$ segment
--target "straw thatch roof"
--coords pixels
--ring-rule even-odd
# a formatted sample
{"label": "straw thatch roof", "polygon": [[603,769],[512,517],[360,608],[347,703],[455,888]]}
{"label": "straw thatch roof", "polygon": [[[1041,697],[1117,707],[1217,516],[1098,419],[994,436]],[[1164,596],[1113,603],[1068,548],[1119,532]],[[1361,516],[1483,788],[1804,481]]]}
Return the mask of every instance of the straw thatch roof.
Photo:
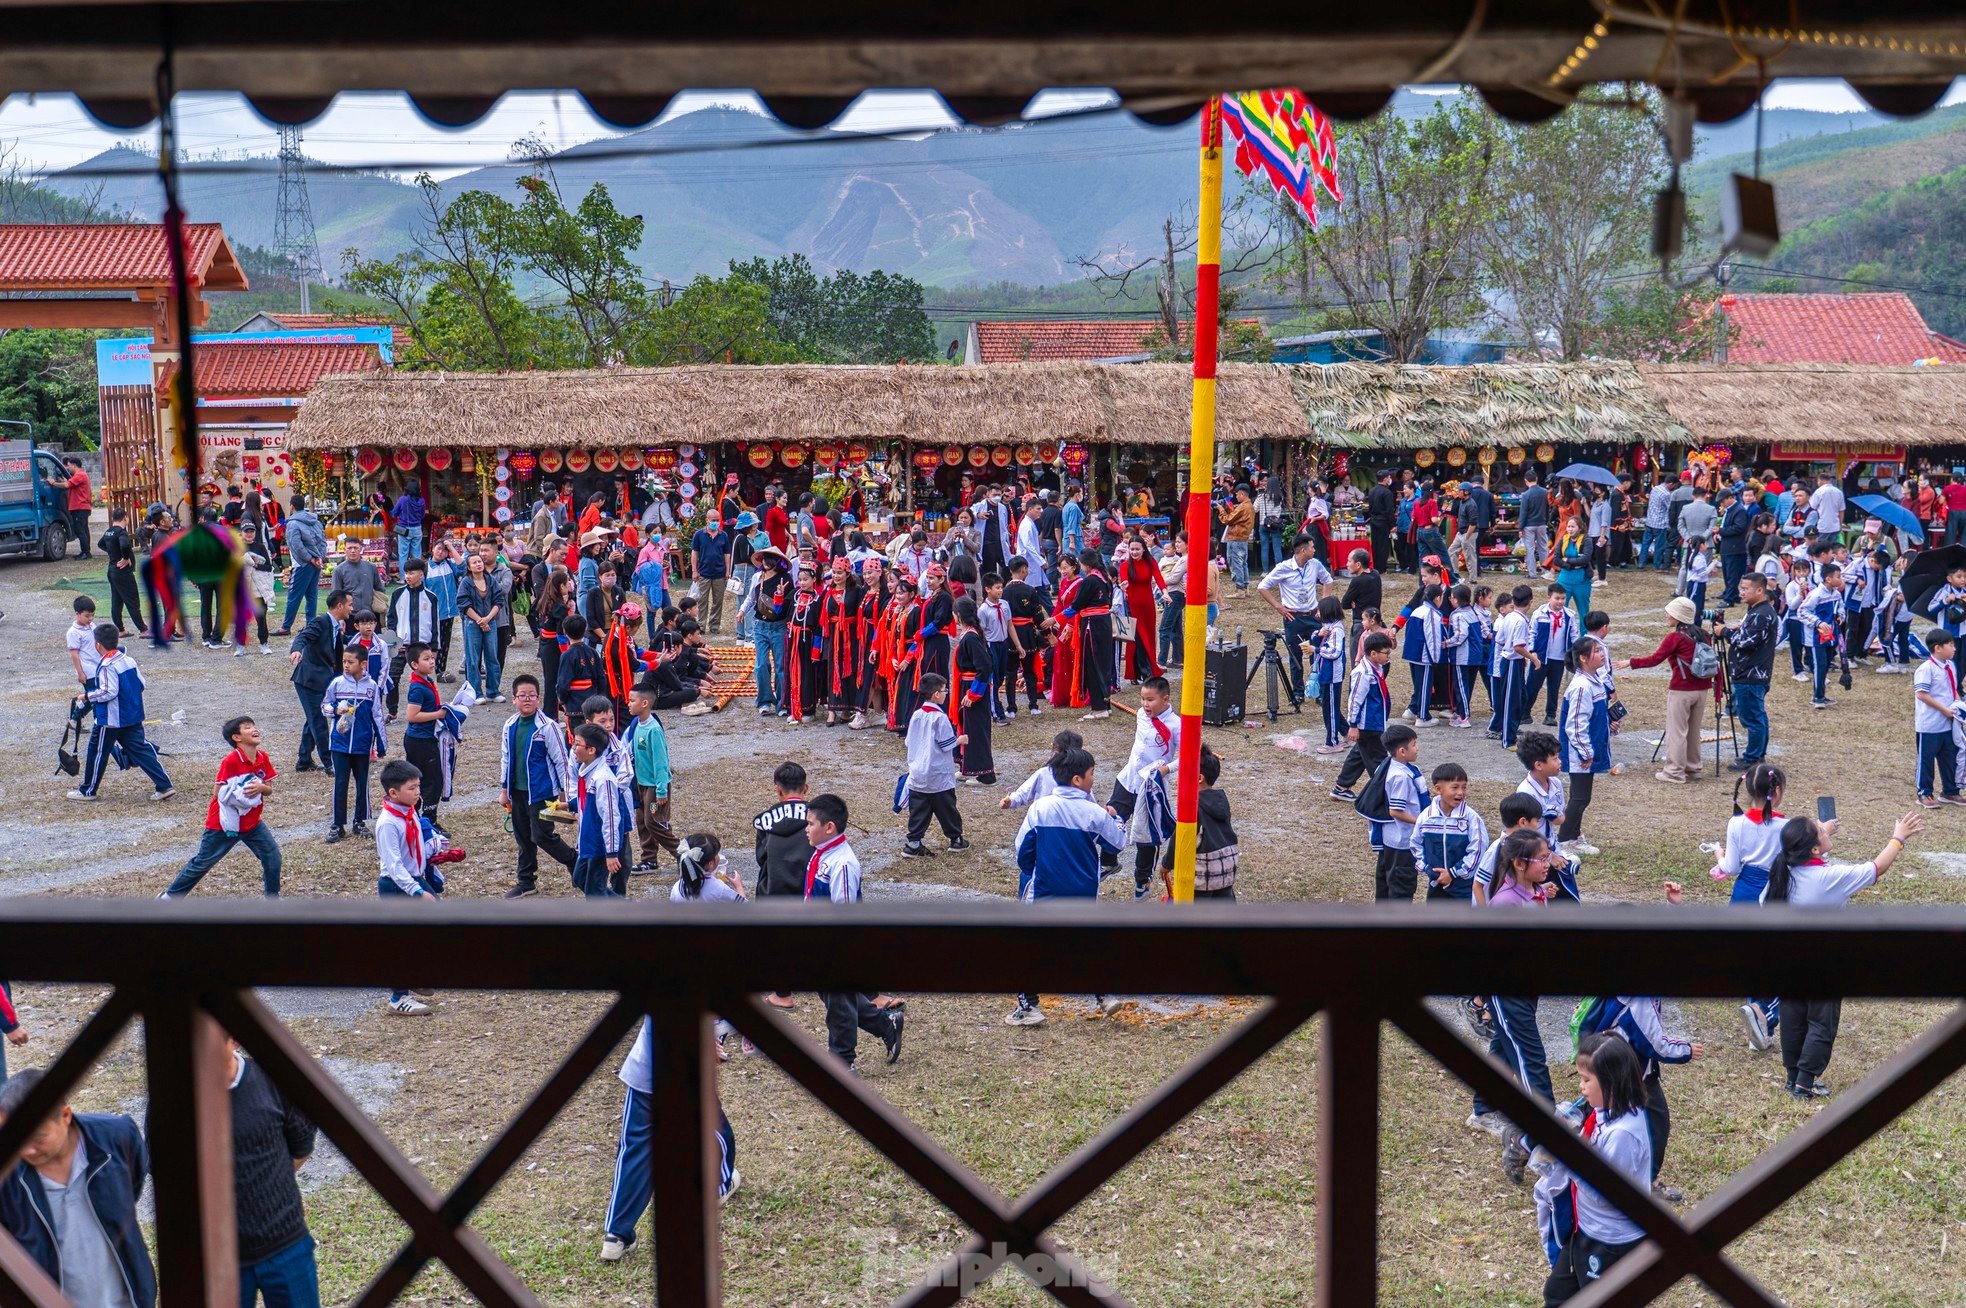
{"label": "straw thatch roof", "polygon": [[1966,445],[1966,367],[1944,365],[1726,364],[1718,365],[1637,365],[1648,387],[1678,421],[1695,431],[1702,443],[1755,444],[1788,441],[1856,447]]}
{"label": "straw thatch roof", "polygon": [[[925,444],[1014,443],[1074,439],[1097,443],[1180,446],[1189,438],[1190,371],[1184,364],[1109,365],[1060,362],[977,366],[732,366],[479,374],[399,371],[325,379],[316,386],[288,436],[291,450],[358,447],[637,446],[767,439],[818,441],[904,437]],[[1280,437],[1379,449],[1588,441],[1687,443],[1690,435],[1652,397],[1630,364],[1421,367],[1349,363],[1330,365],[1223,365],[1218,388],[1218,439],[1226,443]]]}

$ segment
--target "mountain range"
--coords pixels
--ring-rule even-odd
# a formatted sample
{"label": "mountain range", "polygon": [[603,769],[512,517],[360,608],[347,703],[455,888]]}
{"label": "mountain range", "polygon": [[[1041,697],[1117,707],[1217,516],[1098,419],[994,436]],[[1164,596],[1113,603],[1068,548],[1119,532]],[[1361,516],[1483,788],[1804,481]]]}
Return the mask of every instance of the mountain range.
{"label": "mountain range", "polygon": [[[1038,286],[1078,280],[1081,258],[1154,250],[1163,220],[1193,203],[1194,124],[1158,129],[1117,112],[889,139],[833,132],[804,133],[736,108],[707,108],[619,137],[590,141],[554,156],[553,171],[570,201],[604,181],[619,209],[647,219],[641,262],[651,278],[687,279],[699,273],[721,274],[731,260],[803,252],[820,268],[883,269],[945,287],[998,282]],[[1966,105],[1899,122],[1868,112],[1767,111],[1760,122],[1763,173],[1776,181],[1785,227],[1794,233],[1881,194],[1966,164]],[[406,181],[384,174],[316,171],[308,181],[323,260],[333,277],[346,250],[384,258],[408,247],[423,215],[423,195]],[[193,174],[184,179],[186,207],[194,218],[220,220],[237,244],[271,247],[278,190],[269,174]],[[141,219],[159,212],[154,161],[141,153],[117,148],[45,181],[51,189]],[[1757,125],[1752,116],[1701,130],[1687,187],[1709,203],[1728,171],[1747,171]],[[505,165],[464,172],[441,183],[445,198],[475,188],[512,196],[524,166]],[[1409,91],[1394,98],[1392,113],[1424,115],[1441,97]]]}

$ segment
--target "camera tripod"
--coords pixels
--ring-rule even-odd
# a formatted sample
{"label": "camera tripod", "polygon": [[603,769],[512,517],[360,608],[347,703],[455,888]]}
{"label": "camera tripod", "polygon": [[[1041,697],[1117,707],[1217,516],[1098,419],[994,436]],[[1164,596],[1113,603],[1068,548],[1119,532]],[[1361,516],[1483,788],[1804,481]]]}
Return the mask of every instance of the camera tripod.
{"label": "camera tripod", "polygon": [[1302,700],[1281,657],[1282,632],[1258,628],[1258,633],[1262,638],[1263,646],[1256,660],[1250,667],[1245,685],[1245,694],[1260,672],[1264,674],[1266,685],[1266,709],[1268,720],[1274,723],[1279,715],[1279,681],[1294,713],[1302,713]]}

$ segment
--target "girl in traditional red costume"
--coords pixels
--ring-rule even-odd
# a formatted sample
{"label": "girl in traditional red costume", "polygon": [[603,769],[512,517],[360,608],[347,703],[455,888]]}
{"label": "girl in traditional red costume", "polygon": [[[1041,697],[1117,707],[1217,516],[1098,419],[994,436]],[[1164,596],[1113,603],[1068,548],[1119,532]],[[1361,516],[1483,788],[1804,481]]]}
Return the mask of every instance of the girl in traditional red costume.
{"label": "girl in traditional red costume", "polygon": [[862,584],[844,557],[833,560],[831,571],[819,598],[822,639],[822,691],[827,703],[826,726],[847,721],[858,703],[858,686],[871,640],[871,628],[864,623],[862,612]]}
{"label": "girl in traditional red costume", "polygon": [[1136,537],[1116,555],[1115,581],[1124,591],[1127,613],[1135,622],[1135,634],[1125,651],[1125,677],[1137,681],[1162,674],[1157,656],[1156,631],[1156,593],[1166,587],[1156,561],[1148,554],[1145,543]]}

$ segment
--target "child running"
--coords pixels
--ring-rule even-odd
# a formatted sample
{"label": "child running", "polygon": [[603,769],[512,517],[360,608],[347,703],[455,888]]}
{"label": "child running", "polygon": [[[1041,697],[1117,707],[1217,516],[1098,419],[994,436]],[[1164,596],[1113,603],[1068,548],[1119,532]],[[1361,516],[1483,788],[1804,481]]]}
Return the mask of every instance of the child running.
{"label": "child running", "polygon": [[[1054,791],[1034,803],[1021,826],[1015,844],[1019,876],[1019,898],[1028,904],[1050,899],[1097,899],[1103,859],[1117,856],[1128,840],[1122,820],[1092,797],[1096,761],[1083,747],[1063,751],[1052,764]],[[1047,1020],[1035,992],[1019,993],[1016,1007],[1004,1020],[1011,1026],[1038,1026]],[[1094,996],[1101,1012],[1109,1015],[1121,1006],[1112,996]]]}
{"label": "child running", "polygon": [[277,771],[261,746],[261,732],[252,718],[241,716],[227,721],[221,729],[222,738],[232,747],[220,764],[200,846],[159,899],[173,899],[189,893],[210,869],[241,844],[253,852],[261,864],[264,896],[277,898],[281,888],[282,854],[274,834],[263,824],[264,802]]}

